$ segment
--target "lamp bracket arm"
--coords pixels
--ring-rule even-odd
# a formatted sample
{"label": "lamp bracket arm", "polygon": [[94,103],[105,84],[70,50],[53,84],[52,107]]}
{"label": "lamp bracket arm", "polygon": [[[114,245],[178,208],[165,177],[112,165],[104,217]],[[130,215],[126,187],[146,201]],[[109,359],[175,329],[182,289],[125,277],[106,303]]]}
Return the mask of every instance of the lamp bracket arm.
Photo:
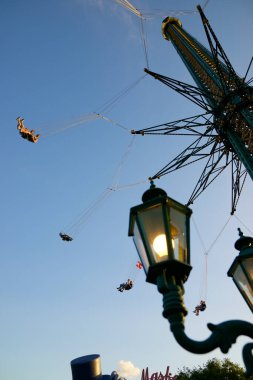
{"label": "lamp bracket arm", "polygon": [[253,325],[248,322],[240,320],[236,320],[226,321],[217,325],[210,323],[207,326],[212,332],[210,336],[204,341],[196,341],[190,338],[185,334],[184,329],[181,324],[175,323],[175,314],[168,317],[170,322],[172,331],[176,339],[180,345],[194,353],[208,353],[214,349],[219,347],[223,353],[227,353],[231,347],[238,337],[244,335],[249,337],[253,339]]}
{"label": "lamp bracket arm", "polygon": [[[187,314],[183,298],[184,290],[183,285],[179,278],[167,274],[165,270],[160,276],[157,277],[157,285],[159,292],[163,294],[163,316],[169,321],[171,330],[175,338],[179,345],[188,351],[197,354],[203,354],[208,353],[219,347],[223,353],[227,353],[231,347],[236,341],[239,336],[246,336],[253,339],[253,324],[240,320],[234,320],[226,321],[216,325],[211,323],[206,324],[208,328],[211,332],[210,336],[204,341],[196,341],[188,337],[185,332],[184,319]],[[247,343],[243,349],[243,358],[246,369],[247,376],[253,375],[253,357],[252,353],[253,347],[253,343]]]}
{"label": "lamp bracket arm", "polygon": [[[240,320],[231,320],[215,325],[210,322],[207,326],[212,333],[205,341],[196,341],[188,337],[185,333],[183,324],[179,322],[181,317],[174,315],[167,316],[170,323],[171,330],[177,342],[188,351],[197,354],[205,354],[219,347],[223,353],[227,353],[236,340],[240,336],[247,336],[253,339],[253,325],[248,322]],[[243,349],[243,358],[246,369],[247,376],[253,375],[253,354],[252,356],[253,343],[247,343]]]}

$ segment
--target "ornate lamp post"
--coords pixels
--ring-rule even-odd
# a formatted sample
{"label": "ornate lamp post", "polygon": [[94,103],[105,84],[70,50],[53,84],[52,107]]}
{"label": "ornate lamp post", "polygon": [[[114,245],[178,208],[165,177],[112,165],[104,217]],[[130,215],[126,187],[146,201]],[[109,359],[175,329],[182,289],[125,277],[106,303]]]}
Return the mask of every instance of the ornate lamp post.
{"label": "ornate lamp post", "polygon": [[240,237],[235,244],[235,248],[240,251],[239,254],[235,259],[230,268],[228,272],[228,276],[232,277],[238,289],[247,303],[253,313],[253,238],[251,237],[244,236],[240,229],[238,229]]}
{"label": "ornate lamp post", "polygon": [[[130,209],[129,236],[133,236],[134,242],[147,277],[146,281],[157,285],[158,290],[163,296],[163,316],[169,321],[171,330],[178,343],[184,348],[192,353],[201,354],[207,353],[219,347],[223,353],[227,353],[232,345],[236,341],[237,337],[243,335],[253,338],[253,325],[247,322],[239,320],[235,320],[227,321],[217,325],[209,323],[207,326],[212,333],[206,340],[200,342],[193,340],[187,336],[184,330],[184,319],[187,314],[183,299],[184,291],[183,283],[187,281],[191,269],[190,262],[190,216],[192,212],[189,208],[168,197],[165,191],[155,187],[151,180],[151,187],[143,195],[142,199],[143,203]],[[243,357],[246,368],[246,373],[249,377],[253,372],[253,357],[252,355],[253,343],[249,343],[244,346],[243,351]],[[245,245],[239,245],[237,249],[247,249]],[[231,270],[231,273],[236,273],[236,268]]]}

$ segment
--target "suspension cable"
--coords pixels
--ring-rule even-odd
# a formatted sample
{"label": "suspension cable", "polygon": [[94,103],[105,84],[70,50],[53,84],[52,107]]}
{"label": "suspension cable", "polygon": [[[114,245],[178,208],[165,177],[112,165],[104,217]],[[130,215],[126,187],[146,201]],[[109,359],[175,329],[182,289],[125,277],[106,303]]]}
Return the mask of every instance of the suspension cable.
{"label": "suspension cable", "polygon": [[147,21],[143,18],[141,18],[140,21],[140,34],[143,48],[144,54],[146,65],[146,66],[149,70],[149,66],[148,49],[148,42],[146,29],[144,29],[144,22]]}
{"label": "suspension cable", "polygon": [[218,240],[224,231],[226,227],[230,221],[232,217],[232,215],[230,215],[228,219],[221,229],[220,231],[214,240],[211,244],[208,249],[206,247],[204,243],[198,228],[194,219],[195,218],[192,218],[194,227],[195,227],[196,232],[199,239],[202,247],[205,260],[204,270],[203,279],[203,286],[200,290],[200,300],[203,297],[205,301],[207,298],[208,276],[208,255],[211,251]]}
{"label": "suspension cable", "polygon": [[252,236],[253,234],[253,232],[242,222],[236,214],[234,214],[234,216],[244,227]]}
{"label": "suspension cable", "polygon": [[127,87],[114,96],[98,108],[96,114],[102,114],[110,112],[113,107],[115,106],[118,101],[128,94],[129,91],[135,87],[139,82],[145,78],[147,74],[146,73],[140,77]]}

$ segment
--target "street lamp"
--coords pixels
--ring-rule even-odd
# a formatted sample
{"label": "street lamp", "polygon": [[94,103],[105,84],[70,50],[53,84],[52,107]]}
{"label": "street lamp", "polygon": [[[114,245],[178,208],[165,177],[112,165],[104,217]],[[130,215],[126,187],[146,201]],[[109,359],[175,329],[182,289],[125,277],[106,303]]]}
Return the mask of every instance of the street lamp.
{"label": "street lamp", "polygon": [[[132,236],[146,275],[146,281],[157,285],[158,290],[163,296],[163,316],[169,321],[171,330],[178,343],[184,348],[192,353],[201,354],[207,353],[219,347],[223,353],[227,353],[232,345],[240,335],[244,335],[253,339],[253,325],[248,322],[237,320],[228,321],[215,325],[210,323],[207,325],[212,334],[205,340],[200,342],[193,340],[187,336],[184,330],[184,319],[187,314],[183,299],[184,291],[184,284],[187,280],[191,270],[190,261],[190,216],[192,212],[189,208],[168,197],[165,191],[156,187],[151,180],[150,189],[145,192],[142,198],[143,203],[130,209],[129,236]],[[246,375],[250,376],[253,372],[253,343],[247,343],[243,349],[243,358],[246,368]],[[249,245],[245,246],[247,240],[243,240],[243,245],[239,245],[236,249],[250,249]],[[253,239],[249,242],[253,243]],[[251,253],[253,253],[253,245]]]}
{"label": "street lamp", "polygon": [[232,277],[238,289],[247,303],[253,313],[253,238],[251,237],[244,236],[240,229],[238,229],[240,238],[235,242],[235,248],[240,251],[238,256],[235,259],[230,268],[228,272],[228,276]]}

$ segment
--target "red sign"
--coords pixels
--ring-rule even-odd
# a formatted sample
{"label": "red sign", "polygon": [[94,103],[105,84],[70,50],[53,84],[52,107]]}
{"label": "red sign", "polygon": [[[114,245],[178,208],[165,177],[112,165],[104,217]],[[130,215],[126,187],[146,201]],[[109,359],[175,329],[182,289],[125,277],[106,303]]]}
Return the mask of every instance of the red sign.
{"label": "red sign", "polygon": [[153,373],[150,377],[149,375],[149,371],[148,366],[145,371],[143,368],[142,372],[142,376],[141,380],[176,380],[176,375],[172,376],[172,375],[169,371],[170,366],[167,366],[166,372],[164,376],[160,371],[159,375],[158,372]]}

